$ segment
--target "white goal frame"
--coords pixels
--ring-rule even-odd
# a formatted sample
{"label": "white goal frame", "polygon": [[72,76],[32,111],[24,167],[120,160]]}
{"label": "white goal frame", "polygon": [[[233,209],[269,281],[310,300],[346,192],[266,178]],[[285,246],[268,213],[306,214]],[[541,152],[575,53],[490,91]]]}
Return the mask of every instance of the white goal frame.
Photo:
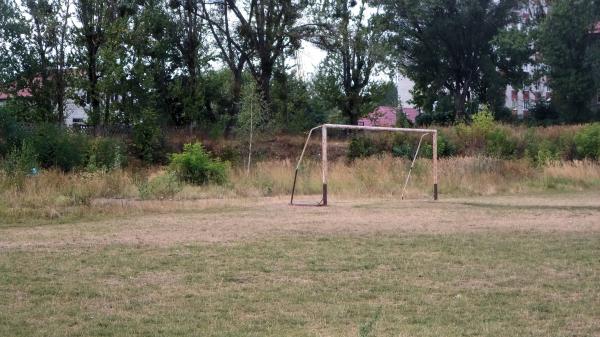
{"label": "white goal frame", "polygon": [[[437,135],[438,131],[435,129],[419,129],[405,128],[383,127],[335,124],[323,124],[310,130],[295,170],[294,179],[291,195],[290,205],[301,206],[327,206],[328,202],[327,194],[328,174],[327,141],[327,129],[334,129],[356,130],[377,131],[385,131],[398,132],[415,133],[421,135],[421,140],[428,134],[432,134],[432,148],[433,152],[432,159],[433,191],[433,200],[438,200],[438,188]],[[321,160],[322,182],[322,201],[316,204],[294,204],[294,195],[298,171],[313,131],[321,128]],[[415,160],[418,152],[418,148],[415,154]],[[407,177],[407,183],[410,175],[410,171]]]}

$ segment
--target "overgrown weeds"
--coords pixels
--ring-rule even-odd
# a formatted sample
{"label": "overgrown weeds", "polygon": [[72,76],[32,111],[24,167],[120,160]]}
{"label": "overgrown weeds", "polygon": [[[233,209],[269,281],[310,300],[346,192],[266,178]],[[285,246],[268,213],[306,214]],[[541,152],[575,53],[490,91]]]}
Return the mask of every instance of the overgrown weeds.
{"label": "overgrown weeds", "polygon": [[[57,214],[94,213],[93,199],[170,199],[174,200],[274,196],[288,195],[291,191],[292,175],[295,165],[288,160],[258,162],[248,175],[244,168],[232,168],[229,182],[224,185],[211,184],[198,186],[184,183],[168,170],[160,169],[137,171],[118,170],[74,173],[67,173],[57,170],[45,170],[34,176],[25,176],[19,186],[14,185],[9,175],[2,173],[0,177],[0,218],[10,222],[23,218],[35,219],[54,218]],[[439,187],[442,197],[528,193],[536,193],[548,191],[581,191],[600,188],[600,164],[594,161],[553,161],[540,168],[527,160],[508,160],[491,157],[452,157],[439,159]],[[352,162],[341,161],[331,162],[329,169],[329,192],[340,197],[367,198],[375,196],[392,197],[399,196],[411,161],[407,159],[385,155],[357,159]],[[407,190],[407,198],[430,198],[432,184],[431,161],[427,159],[418,159]],[[297,195],[319,194],[321,190],[321,168],[319,162],[308,160],[301,167],[296,188]]]}

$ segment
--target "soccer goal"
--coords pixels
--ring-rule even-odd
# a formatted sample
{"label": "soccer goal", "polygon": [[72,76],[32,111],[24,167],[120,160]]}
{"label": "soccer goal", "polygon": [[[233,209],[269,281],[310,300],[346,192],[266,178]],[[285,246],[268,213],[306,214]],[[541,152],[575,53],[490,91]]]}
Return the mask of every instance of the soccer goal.
{"label": "soccer goal", "polygon": [[[433,200],[438,200],[438,176],[437,153],[437,130],[433,129],[418,129],[387,127],[365,126],[334,124],[324,124],[311,129],[308,134],[306,141],[295,169],[294,176],[293,185],[291,193],[290,205],[301,206],[327,206],[328,202],[327,187],[328,189],[328,165],[327,152],[328,146],[327,135],[328,129],[361,130],[372,131],[402,132],[407,133],[420,134],[421,136],[405,181],[402,197],[404,197],[404,191],[409,181],[411,172],[418,155],[424,137],[431,135],[432,139],[432,165],[433,187]],[[322,186],[322,200],[315,204],[306,204],[294,203],[294,196],[299,169],[311,137],[314,131],[321,128],[321,164]]]}

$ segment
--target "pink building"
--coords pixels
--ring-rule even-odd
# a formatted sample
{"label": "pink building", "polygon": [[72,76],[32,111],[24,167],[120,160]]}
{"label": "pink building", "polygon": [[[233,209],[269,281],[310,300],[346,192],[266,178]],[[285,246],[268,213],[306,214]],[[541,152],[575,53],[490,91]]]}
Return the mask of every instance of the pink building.
{"label": "pink building", "polygon": [[[397,116],[398,108],[395,107],[383,106],[378,107],[366,117],[358,120],[358,125],[363,126],[395,127],[397,122]],[[404,108],[403,111],[408,120],[414,123],[419,113],[417,109],[411,108]]]}

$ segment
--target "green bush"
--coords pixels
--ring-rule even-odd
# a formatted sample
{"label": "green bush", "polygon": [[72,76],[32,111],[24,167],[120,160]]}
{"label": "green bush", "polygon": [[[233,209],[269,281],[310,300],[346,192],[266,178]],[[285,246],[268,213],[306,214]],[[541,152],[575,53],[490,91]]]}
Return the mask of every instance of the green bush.
{"label": "green bush", "polygon": [[349,145],[348,150],[347,156],[350,161],[354,160],[358,158],[362,158],[371,156],[377,153],[377,147],[372,139],[364,136],[359,136],[361,137],[356,137],[352,138]]}
{"label": "green bush", "polygon": [[102,170],[107,171],[113,169],[119,169],[126,165],[126,158],[125,145],[120,140],[112,138],[95,138],[90,143],[87,152],[87,168],[89,171]]}
{"label": "green bush", "polygon": [[135,182],[137,186],[140,198],[145,200],[148,199],[162,199],[174,197],[182,188],[180,181],[173,171],[168,173],[161,175],[149,180],[145,179],[137,180]]}
{"label": "green bush", "polygon": [[165,159],[165,149],[166,145],[164,135],[160,126],[156,112],[150,109],[147,109],[142,112],[141,118],[134,124],[133,131],[133,150],[137,157],[147,164],[158,163],[163,163]]}
{"label": "green bush", "polygon": [[575,135],[574,141],[576,149],[577,155],[582,158],[600,159],[600,123],[594,123],[585,127]]}
{"label": "green bush", "polygon": [[393,156],[398,157],[410,158],[414,155],[412,147],[409,143],[405,142],[399,144],[395,144],[392,148],[392,152]]}
{"label": "green bush", "polygon": [[39,163],[42,167],[47,168],[55,167],[65,171],[71,171],[76,168],[81,167],[85,164],[88,140],[87,136],[75,133],[72,130],[49,124],[42,124],[35,129],[30,139],[38,158]]}
{"label": "green bush", "polygon": [[203,148],[202,144],[197,142],[193,144],[186,144],[182,153],[171,155],[170,168],[181,181],[199,185],[210,183],[223,184],[228,181],[229,163],[220,161],[218,158],[211,158],[210,154]]}
{"label": "green bush", "polygon": [[7,154],[2,164],[2,168],[9,179],[10,183],[18,188],[22,187],[26,176],[34,173],[37,167],[37,154],[29,141],[24,141],[20,148],[13,148],[13,150]]}
{"label": "green bush", "polygon": [[485,137],[494,130],[497,126],[496,121],[495,123],[493,114],[487,106],[484,106],[481,110],[472,116],[472,122],[471,127],[472,125],[473,130],[476,134],[481,135]]}
{"label": "green bush", "polygon": [[517,141],[513,139],[507,130],[497,127],[487,133],[486,140],[486,153],[489,155],[502,158],[509,158],[514,157],[516,151],[517,145]]}
{"label": "green bush", "polygon": [[20,147],[22,143],[26,136],[26,131],[9,110],[5,108],[0,108],[0,156],[5,156],[16,148]]}

